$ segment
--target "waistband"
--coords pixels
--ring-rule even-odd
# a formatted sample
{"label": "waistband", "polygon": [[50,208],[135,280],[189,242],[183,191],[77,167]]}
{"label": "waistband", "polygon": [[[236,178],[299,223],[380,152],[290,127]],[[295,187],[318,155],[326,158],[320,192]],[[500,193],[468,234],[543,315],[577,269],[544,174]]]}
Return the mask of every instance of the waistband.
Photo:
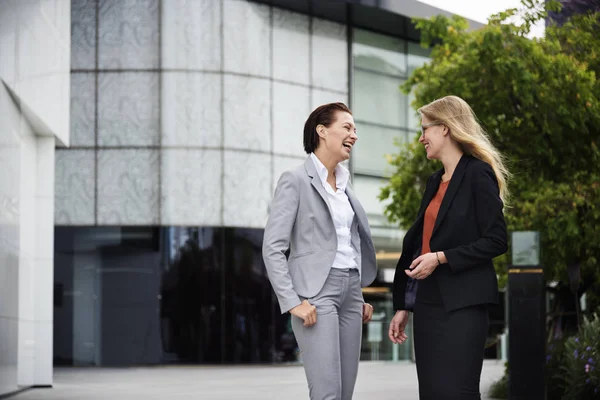
{"label": "waistband", "polygon": [[341,269],[335,268],[331,268],[329,274],[330,276],[345,277],[357,277],[360,275],[358,269],[354,268]]}

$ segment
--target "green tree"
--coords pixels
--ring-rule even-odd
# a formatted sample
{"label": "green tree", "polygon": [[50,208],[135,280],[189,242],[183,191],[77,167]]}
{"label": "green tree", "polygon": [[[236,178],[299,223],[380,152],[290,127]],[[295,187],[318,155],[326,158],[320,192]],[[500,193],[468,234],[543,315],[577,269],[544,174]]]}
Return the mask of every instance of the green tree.
{"label": "green tree", "polygon": [[[531,39],[527,37],[534,22],[547,16],[546,7],[557,9],[558,4],[527,0],[521,10],[512,9],[490,18],[488,25],[478,30],[469,30],[464,18],[439,16],[414,20],[421,33],[423,47],[431,48],[431,61],[415,70],[402,89],[414,93],[415,99],[412,105],[416,108],[451,93],[460,96],[471,105],[493,142],[505,156],[513,176],[509,184],[511,198],[506,211],[509,230],[539,230],[542,238],[542,260],[547,280],[560,282],[557,287],[564,304],[574,300],[569,296],[567,266],[580,266],[582,275],[581,293],[600,282],[600,274],[597,270],[600,257],[600,126],[600,47],[600,13],[574,17],[561,26],[549,26],[545,38]],[[388,159],[395,172],[379,196],[381,200],[392,199],[385,211],[388,219],[406,228],[414,221],[427,177],[442,164],[426,160],[424,148],[417,142],[418,132],[414,141]],[[505,279],[507,258],[505,254],[496,263],[499,275]],[[521,17],[522,24],[508,23],[517,15]]]}

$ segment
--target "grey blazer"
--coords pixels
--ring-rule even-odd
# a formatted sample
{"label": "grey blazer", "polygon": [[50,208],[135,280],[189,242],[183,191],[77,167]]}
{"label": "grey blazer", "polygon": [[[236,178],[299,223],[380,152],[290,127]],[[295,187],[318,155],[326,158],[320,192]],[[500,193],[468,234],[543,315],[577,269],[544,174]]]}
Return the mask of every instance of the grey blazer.
{"label": "grey blazer", "polygon": [[[265,229],[262,252],[269,278],[279,302],[282,314],[301,303],[300,297],[311,298],[318,294],[325,282],[337,253],[337,237],[329,204],[321,181],[313,162],[309,156],[304,164],[293,170],[284,172],[279,180],[270,209],[268,221]],[[375,252],[366,214],[348,183],[346,194],[355,213],[358,229],[353,230],[353,235],[359,234],[361,257],[361,284],[364,288],[374,281],[377,271]],[[285,256],[289,249],[289,258]]]}

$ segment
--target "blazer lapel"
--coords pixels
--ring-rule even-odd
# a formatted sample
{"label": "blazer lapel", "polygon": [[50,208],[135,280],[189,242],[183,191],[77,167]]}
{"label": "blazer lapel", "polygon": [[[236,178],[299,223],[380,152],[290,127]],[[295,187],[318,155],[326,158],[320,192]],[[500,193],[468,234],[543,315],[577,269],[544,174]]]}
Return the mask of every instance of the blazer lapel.
{"label": "blazer lapel", "polygon": [[315,168],[314,163],[309,156],[305,162],[305,168],[308,176],[312,178],[311,182],[312,186],[316,189],[319,194],[324,202],[329,212],[330,216],[333,221],[333,213],[330,205],[327,199],[326,192],[323,186],[320,178]]}
{"label": "blazer lapel", "polygon": [[[442,201],[436,220],[432,234],[432,238],[434,236],[436,231],[440,225],[448,210],[453,199],[458,191],[461,182],[464,176],[465,170],[468,163],[468,156],[463,155],[460,160],[454,172],[450,182],[447,190]],[[435,186],[436,190],[433,191],[437,193],[437,188],[439,187],[439,183]],[[440,179],[441,181],[441,174]]]}
{"label": "blazer lapel", "polygon": [[417,221],[422,218],[430,202],[433,198],[436,193],[437,193],[437,189],[441,180],[441,177],[443,173],[443,169],[436,172],[432,178],[430,182],[426,187],[425,192],[423,196],[423,200],[417,217]]}
{"label": "blazer lapel", "polygon": [[346,194],[358,220],[359,224],[363,229],[368,226],[368,223],[366,214],[360,203],[356,197],[349,182],[345,190]]}

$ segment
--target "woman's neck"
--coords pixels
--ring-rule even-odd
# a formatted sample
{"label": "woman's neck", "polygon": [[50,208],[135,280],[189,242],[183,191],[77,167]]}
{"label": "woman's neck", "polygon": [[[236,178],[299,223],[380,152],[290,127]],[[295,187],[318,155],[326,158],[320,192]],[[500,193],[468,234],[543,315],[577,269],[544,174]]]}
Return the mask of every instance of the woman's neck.
{"label": "woman's neck", "polygon": [[462,150],[456,148],[452,148],[452,150],[446,152],[446,153],[441,159],[441,161],[444,166],[444,174],[441,179],[445,182],[451,179],[456,168],[463,154]]}
{"label": "woman's neck", "polygon": [[335,169],[338,164],[338,162],[330,156],[324,151],[319,148],[314,151],[315,155],[327,169],[328,171],[328,176],[334,176],[335,174]]}

